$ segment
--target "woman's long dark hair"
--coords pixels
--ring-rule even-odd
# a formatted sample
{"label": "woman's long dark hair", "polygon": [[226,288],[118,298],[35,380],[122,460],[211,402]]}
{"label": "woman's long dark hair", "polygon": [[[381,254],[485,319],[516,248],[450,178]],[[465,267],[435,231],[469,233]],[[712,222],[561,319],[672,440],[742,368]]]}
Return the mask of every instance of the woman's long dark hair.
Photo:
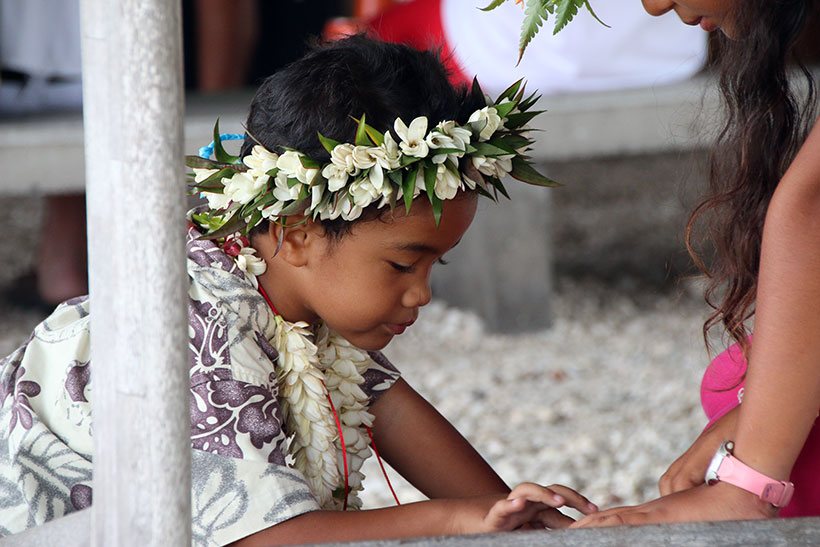
{"label": "woman's long dark hair", "polygon": [[[729,335],[746,349],[748,333],[745,323],[754,313],[764,219],[768,205],[779,181],[794,158],[813,120],[815,89],[811,74],[797,61],[798,79],[787,65],[791,58],[792,48],[812,8],[813,0],[740,0],[735,29],[736,38],[717,37],[717,68],[725,115],[724,122],[712,152],[709,193],[693,212],[687,224],[686,241],[690,254],[709,279],[705,298],[714,311],[704,323],[704,338],[712,327],[722,324]],[[714,249],[715,259],[708,268],[694,241],[695,227],[702,222],[706,230],[703,234]],[[809,94],[802,100],[794,85],[806,79]]]}

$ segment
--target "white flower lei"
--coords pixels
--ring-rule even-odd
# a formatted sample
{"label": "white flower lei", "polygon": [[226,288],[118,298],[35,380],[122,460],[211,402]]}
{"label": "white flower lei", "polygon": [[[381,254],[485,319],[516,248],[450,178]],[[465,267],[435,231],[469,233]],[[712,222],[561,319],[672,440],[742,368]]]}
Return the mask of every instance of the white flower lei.
{"label": "white flower lei", "polygon": [[[523,82],[519,80],[499,96],[497,100],[474,112],[463,127],[454,121],[442,121],[428,131],[429,120],[424,116],[415,117],[408,126],[401,118],[395,120],[392,128],[399,141],[388,131],[383,133],[368,125],[364,115],[358,121],[355,143],[340,143],[319,134],[319,138],[331,159],[324,165],[293,149],[277,154],[259,145],[254,146],[250,155],[241,158],[228,154],[222,146],[218,123],[214,130],[214,149],[216,160],[188,155],[186,164],[193,169],[193,189],[208,201],[208,210],[194,215],[194,220],[207,230],[206,238],[223,238],[239,231],[246,234],[263,220],[283,221],[286,216],[299,214],[322,220],[341,218],[348,221],[356,220],[369,205],[392,207],[403,201],[407,211],[415,197],[426,193],[438,223],[442,209],[442,201],[455,198],[459,190],[474,190],[495,200],[499,193],[507,195],[500,179],[508,175],[523,182],[541,186],[555,186],[555,182],[540,174],[531,164],[527,152],[533,142],[528,136],[528,121],[541,112],[529,110],[539,100],[535,93],[525,98]],[[485,97],[475,81],[472,96]]]}
{"label": "white flower lei", "polygon": [[[275,332],[271,342],[278,353],[276,373],[285,429],[292,437],[289,447],[294,467],[303,473],[313,494],[323,509],[334,510],[345,508],[361,509],[361,501],[358,494],[363,488],[362,464],[371,454],[369,437],[366,428],[373,426],[374,416],[368,412],[369,399],[362,389],[364,374],[373,362],[368,354],[322,324],[317,326],[314,333],[306,322],[290,323],[277,314],[275,318]],[[266,263],[256,256],[247,239],[237,234],[222,245],[225,251],[258,287],[256,276],[264,274]],[[347,497],[345,501],[345,462],[347,466]],[[337,433],[341,426],[342,436]],[[337,426],[334,410],[339,422]]]}

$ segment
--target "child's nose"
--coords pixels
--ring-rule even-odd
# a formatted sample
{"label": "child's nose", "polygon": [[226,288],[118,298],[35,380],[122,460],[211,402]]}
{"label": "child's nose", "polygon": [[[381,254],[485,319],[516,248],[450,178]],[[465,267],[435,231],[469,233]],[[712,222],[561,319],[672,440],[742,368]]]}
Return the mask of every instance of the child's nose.
{"label": "child's nose", "polygon": [[416,308],[426,306],[431,300],[432,294],[429,282],[429,276],[419,282],[414,284],[411,288],[406,291],[404,295],[402,304],[408,308]]}
{"label": "child's nose", "polygon": [[673,9],[675,2],[672,0],[642,0],[645,9],[650,15],[659,16],[664,14]]}

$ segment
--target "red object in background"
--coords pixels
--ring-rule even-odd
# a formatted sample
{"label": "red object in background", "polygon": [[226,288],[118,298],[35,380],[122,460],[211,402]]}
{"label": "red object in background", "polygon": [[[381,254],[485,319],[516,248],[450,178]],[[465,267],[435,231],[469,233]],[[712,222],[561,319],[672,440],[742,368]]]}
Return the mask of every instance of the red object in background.
{"label": "red object in background", "polygon": [[454,85],[469,84],[472,79],[465,74],[455,59],[444,34],[441,11],[441,0],[414,0],[407,2],[394,3],[389,0],[356,0],[354,10],[356,18],[336,18],[327,22],[323,32],[323,38],[329,41],[364,32],[386,42],[405,44],[420,50],[440,49],[442,61],[449,73],[449,79]]}

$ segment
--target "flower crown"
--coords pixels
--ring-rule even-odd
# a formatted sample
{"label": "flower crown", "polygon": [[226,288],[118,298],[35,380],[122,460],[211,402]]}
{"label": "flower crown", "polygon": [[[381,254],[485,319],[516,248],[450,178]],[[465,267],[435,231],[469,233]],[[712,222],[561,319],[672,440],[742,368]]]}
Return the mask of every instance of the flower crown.
{"label": "flower crown", "polygon": [[214,159],[188,155],[185,162],[193,171],[192,189],[208,201],[208,207],[192,215],[193,220],[206,230],[205,239],[222,239],[237,233],[246,235],[263,220],[282,222],[290,215],[303,215],[322,220],[341,218],[352,222],[371,204],[394,207],[402,200],[408,213],[414,199],[425,193],[430,202],[436,222],[440,221],[443,200],[453,199],[459,190],[470,189],[495,200],[499,193],[509,198],[501,180],[506,175],[527,183],[542,186],[554,186],[558,184],[536,171],[526,153],[534,141],[526,136],[529,121],[542,112],[529,110],[540,98],[534,93],[525,98],[523,80],[518,80],[490,103],[474,79],[471,95],[484,98],[485,107],[473,112],[463,127],[454,121],[443,121],[428,131],[427,117],[417,117],[407,126],[402,119],[395,119],[393,129],[399,138],[398,143],[389,130],[383,133],[368,125],[364,115],[359,119],[354,144],[337,142],[318,133],[318,138],[330,155],[330,162],[323,164],[296,150],[287,149],[279,155],[257,144],[251,154],[242,158],[228,154],[223,147],[217,120],[214,130]]}

